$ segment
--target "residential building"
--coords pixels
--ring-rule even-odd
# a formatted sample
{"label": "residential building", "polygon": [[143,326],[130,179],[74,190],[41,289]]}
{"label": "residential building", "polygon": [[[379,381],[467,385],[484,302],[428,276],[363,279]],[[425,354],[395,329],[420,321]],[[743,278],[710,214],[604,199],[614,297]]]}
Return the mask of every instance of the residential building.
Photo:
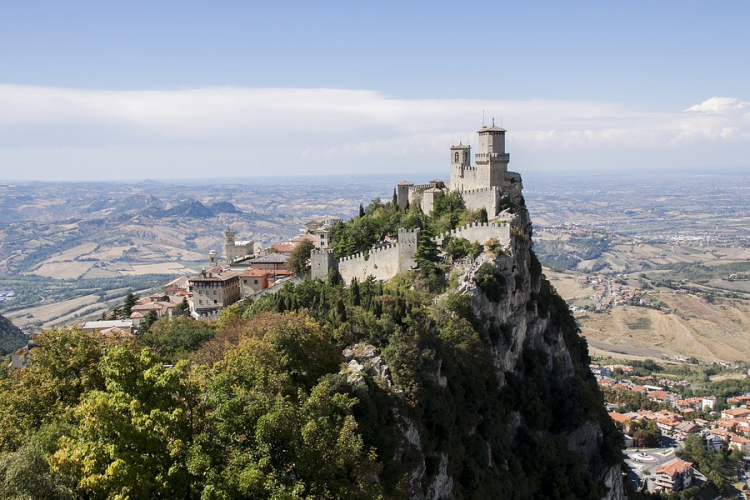
{"label": "residential building", "polygon": [[235,303],[241,299],[240,284],[238,273],[225,270],[218,272],[204,272],[198,277],[189,280],[192,297],[189,302],[191,313],[195,318],[209,318],[217,316],[219,310]]}
{"label": "residential building", "polygon": [[656,468],[654,472],[653,480],[653,490],[669,493],[682,490],[688,488],[692,485],[693,477],[693,464],[679,459],[675,459]]}

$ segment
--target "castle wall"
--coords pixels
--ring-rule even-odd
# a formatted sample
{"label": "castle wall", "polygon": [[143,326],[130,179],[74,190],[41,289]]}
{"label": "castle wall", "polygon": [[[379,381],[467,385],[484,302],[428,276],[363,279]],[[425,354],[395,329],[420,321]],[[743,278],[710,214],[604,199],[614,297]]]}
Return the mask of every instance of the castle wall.
{"label": "castle wall", "polygon": [[462,197],[467,208],[471,210],[477,210],[481,208],[485,208],[487,212],[488,217],[495,217],[498,213],[499,200],[501,197],[501,192],[496,188],[484,188],[480,189],[466,190],[462,192]]}
{"label": "castle wall", "polygon": [[370,275],[374,276],[378,280],[387,280],[399,273],[399,254],[398,243],[385,248],[370,250],[369,257],[365,260],[364,254],[356,254],[352,256],[341,259],[338,263],[339,272],[346,283],[350,283],[353,278],[363,281]]}
{"label": "castle wall", "polygon": [[506,222],[497,222],[495,223],[477,223],[464,226],[440,235],[436,239],[436,243],[441,246],[446,236],[450,235],[452,237],[457,238],[461,237],[473,242],[484,244],[489,240],[496,237],[503,246],[510,244],[510,223]]}
{"label": "castle wall", "polygon": [[311,279],[319,279],[326,280],[331,269],[336,268],[336,262],[334,256],[334,249],[327,249],[319,250],[313,249],[310,257],[311,265]]}
{"label": "castle wall", "polygon": [[477,189],[488,186],[489,179],[487,177],[486,169],[482,168],[465,166],[465,167],[458,166],[451,169],[450,189],[460,191]]}

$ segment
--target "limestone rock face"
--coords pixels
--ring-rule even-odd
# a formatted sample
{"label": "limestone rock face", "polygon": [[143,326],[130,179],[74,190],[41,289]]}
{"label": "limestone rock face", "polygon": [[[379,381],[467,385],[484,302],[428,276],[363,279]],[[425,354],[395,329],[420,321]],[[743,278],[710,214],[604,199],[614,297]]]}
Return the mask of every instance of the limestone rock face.
{"label": "limestone rock face", "polygon": [[[554,407],[560,403],[544,401],[538,411],[547,414],[543,423],[528,421],[536,410],[526,407],[524,401],[511,402],[518,407],[500,424],[510,440],[510,449],[543,446],[545,442],[559,442],[571,453],[565,460],[577,460],[579,474],[598,487],[596,495],[607,500],[622,500],[624,496],[617,445],[610,444],[616,441],[589,368],[585,341],[579,337],[575,323],[566,306],[541,274],[541,268],[532,251],[531,222],[522,201],[509,217],[511,226],[510,242],[493,253],[487,251],[473,263],[463,265],[463,275],[459,279],[461,293],[467,296],[482,328],[488,332],[497,332],[491,339],[492,360],[501,385],[512,384],[517,394],[524,394],[526,384],[542,387],[549,384],[552,397],[572,406],[568,409]],[[456,478],[451,476],[451,461],[455,458],[442,452],[431,457],[433,473],[427,472],[422,459],[412,474],[409,490],[410,498],[435,500],[453,498],[453,489]],[[495,270],[499,289],[489,290],[477,277],[483,268]],[[436,381],[448,391],[455,382],[441,374],[441,360],[437,360]],[[405,426],[411,442],[424,442],[427,436],[414,436],[415,426],[411,423]],[[493,443],[486,442],[488,465],[492,466]],[[563,397],[558,390],[570,390]]]}

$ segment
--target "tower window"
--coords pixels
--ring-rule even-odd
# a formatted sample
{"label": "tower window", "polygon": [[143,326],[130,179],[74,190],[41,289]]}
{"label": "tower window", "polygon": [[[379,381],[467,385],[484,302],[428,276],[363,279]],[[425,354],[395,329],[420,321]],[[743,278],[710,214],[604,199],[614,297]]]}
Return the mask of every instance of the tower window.
{"label": "tower window", "polygon": [[455,152],[454,157],[454,162],[456,162],[456,164],[459,160],[459,153],[457,152]]}

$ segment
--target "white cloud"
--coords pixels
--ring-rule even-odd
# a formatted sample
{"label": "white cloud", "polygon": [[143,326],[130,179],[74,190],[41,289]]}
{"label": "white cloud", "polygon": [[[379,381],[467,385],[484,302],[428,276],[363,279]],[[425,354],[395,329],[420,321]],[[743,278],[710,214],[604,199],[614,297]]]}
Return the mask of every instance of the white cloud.
{"label": "white cloud", "polygon": [[610,102],[547,100],[474,100],[466,99],[422,100],[394,99],[369,90],[261,88],[213,88],[153,91],[108,91],[0,85],[0,178],[121,178],[123,170],[134,178],[276,175],[280,174],[436,171],[444,170],[449,145],[461,141],[475,144],[475,132],[481,125],[482,114],[508,129],[508,148],[512,156],[512,167],[520,171],[532,168],[587,168],[674,165],[697,166],[708,158],[733,165],[743,162],[750,152],[750,103],[735,98],[715,97],[676,112],[654,112]]}

